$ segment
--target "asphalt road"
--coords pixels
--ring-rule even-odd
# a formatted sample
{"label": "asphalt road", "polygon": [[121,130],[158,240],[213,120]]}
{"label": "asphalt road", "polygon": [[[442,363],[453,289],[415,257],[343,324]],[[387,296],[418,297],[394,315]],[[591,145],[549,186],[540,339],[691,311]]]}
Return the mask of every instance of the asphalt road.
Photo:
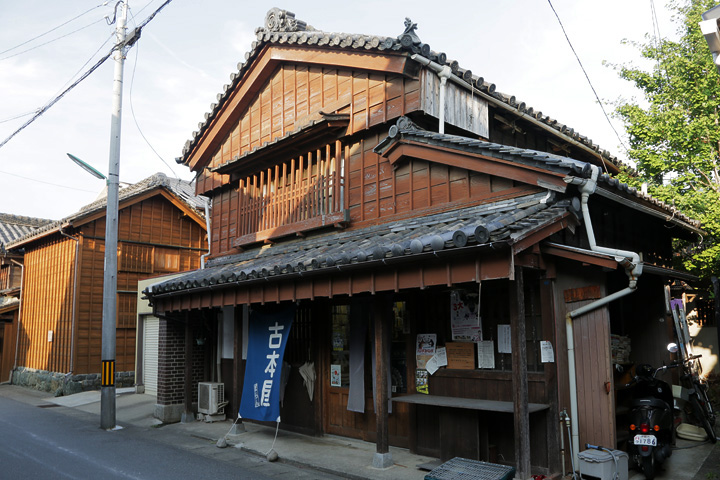
{"label": "asphalt road", "polygon": [[194,447],[174,445],[162,428],[149,429],[132,426],[109,432],[99,429],[96,416],[61,407],[38,406],[0,396],[0,478],[5,479],[164,479],[227,479],[334,478],[318,472],[309,472],[293,466],[267,463],[264,459],[248,454],[233,455],[230,462],[212,456],[219,451],[214,444],[205,445],[194,438]]}

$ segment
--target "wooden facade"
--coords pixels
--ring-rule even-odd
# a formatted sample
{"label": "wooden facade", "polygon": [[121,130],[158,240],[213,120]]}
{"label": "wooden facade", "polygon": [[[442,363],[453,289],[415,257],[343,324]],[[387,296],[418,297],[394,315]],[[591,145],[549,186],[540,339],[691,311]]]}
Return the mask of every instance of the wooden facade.
{"label": "wooden facade", "polygon": [[[184,150],[182,161],[199,175],[197,192],[212,197],[211,253],[207,268],[149,288],[154,311],[173,329],[185,322],[207,325],[217,344],[219,313],[231,309],[235,319],[231,409],[238,408],[245,363],[238,348],[248,309],[263,309],[270,303],[295,302],[300,306],[286,356],[292,367],[287,393],[293,401],[282,408],[283,427],[312,434],[335,433],[375,442],[381,459],[392,444],[444,459],[460,456],[515,464],[524,479],[532,473],[560,473],[559,412],[570,408],[564,314],[576,305],[563,297],[583,275],[604,295],[621,285],[624,273],[613,257],[592,252],[582,227],[577,185],[587,182],[593,167],[614,173],[619,168],[584,137],[503,94],[453,63],[445,105],[439,105],[440,80],[432,66],[443,58],[411,38],[379,38],[267,27],[258,31],[259,40]],[[678,219],[678,230],[666,230],[668,208],[603,177],[590,207],[599,243],[641,252],[653,263],[666,265],[671,252],[671,234],[691,238],[698,228],[686,218]],[[583,439],[607,446],[616,442],[609,335],[613,331],[608,308],[578,321],[576,342],[593,347],[596,356],[579,357],[583,402],[603,401],[595,424],[590,406],[582,414]],[[418,334],[433,334],[439,346],[455,343],[461,337],[451,324],[451,294],[475,298],[484,339],[493,341],[492,366],[480,367],[477,357],[465,358],[465,367],[442,368],[427,379],[427,392],[416,394],[416,380],[422,377],[414,351]],[[330,379],[331,365],[346,373],[352,348],[363,350],[363,391],[353,394],[349,378]],[[316,365],[318,381],[310,402],[296,370],[308,361]],[[194,398],[167,394],[164,407],[183,404],[187,412]],[[555,347],[553,358],[541,358],[541,341]],[[436,133],[444,111],[446,133]],[[381,388],[389,374],[394,391]],[[185,355],[186,370],[192,370],[192,355]],[[499,351],[500,338],[510,344]]]}
{"label": "wooden facade", "polygon": [[[98,373],[100,367],[104,266],[105,206],[95,212],[79,215],[65,225],[61,225],[44,235],[20,241],[26,253],[18,365],[40,370],[78,374]],[[165,187],[155,187],[129,198],[121,198],[118,227],[117,327],[116,334],[116,372],[133,372],[135,363],[137,284],[139,280],[165,273],[196,269],[200,264],[200,255],[206,252],[205,222],[200,214]]]}

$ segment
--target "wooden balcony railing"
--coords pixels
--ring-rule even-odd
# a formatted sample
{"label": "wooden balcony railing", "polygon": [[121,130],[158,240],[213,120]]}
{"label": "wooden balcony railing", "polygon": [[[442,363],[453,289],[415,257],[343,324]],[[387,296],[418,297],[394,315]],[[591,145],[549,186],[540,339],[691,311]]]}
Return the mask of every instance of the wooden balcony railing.
{"label": "wooden balcony railing", "polygon": [[232,246],[239,247],[247,244],[310,230],[324,226],[346,221],[344,206],[344,168],[341,148],[338,142],[274,166],[240,181],[239,188],[238,235]]}

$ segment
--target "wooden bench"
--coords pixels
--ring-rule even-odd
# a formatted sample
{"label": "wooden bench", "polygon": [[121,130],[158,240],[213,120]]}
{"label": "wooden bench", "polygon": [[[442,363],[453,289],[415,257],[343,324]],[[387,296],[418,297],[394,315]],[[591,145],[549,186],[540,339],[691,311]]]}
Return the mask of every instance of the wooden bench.
{"label": "wooden bench", "polygon": [[[512,415],[514,411],[514,402],[420,394],[410,394],[391,398],[393,402],[438,408],[440,457],[444,461],[457,457],[464,457],[476,460],[491,460],[490,447],[491,441],[485,419],[485,414],[499,413]],[[545,404],[530,403],[528,406],[530,414],[544,411],[549,409],[549,405]],[[417,438],[410,438],[411,451],[417,450]],[[512,416],[507,423],[512,430]],[[414,431],[411,436],[418,434]]]}

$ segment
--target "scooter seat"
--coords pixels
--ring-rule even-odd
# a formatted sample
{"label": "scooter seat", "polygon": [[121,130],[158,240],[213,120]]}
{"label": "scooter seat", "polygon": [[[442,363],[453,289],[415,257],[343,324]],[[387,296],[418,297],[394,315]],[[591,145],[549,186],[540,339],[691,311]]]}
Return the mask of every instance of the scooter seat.
{"label": "scooter seat", "polygon": [[632,405],[633,408],[640,407],[649,407],[654,408],[667,409],[668,411],[672,411],[672,408],[664,401],[660,399],[654,398],[643,398],[639,399],[633,400]]}

